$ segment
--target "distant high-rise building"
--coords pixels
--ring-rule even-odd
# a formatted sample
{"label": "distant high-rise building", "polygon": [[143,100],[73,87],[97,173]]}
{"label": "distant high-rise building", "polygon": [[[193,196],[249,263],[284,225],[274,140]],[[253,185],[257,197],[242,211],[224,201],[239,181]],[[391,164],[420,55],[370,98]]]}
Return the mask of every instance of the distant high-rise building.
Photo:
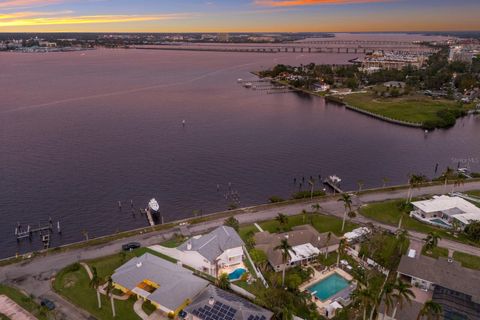
{"label": "distant high-rise building", "polygon": [[219,33],[217,37],[218,41],[223,42],[229,42],[229,34],[227,33]]}

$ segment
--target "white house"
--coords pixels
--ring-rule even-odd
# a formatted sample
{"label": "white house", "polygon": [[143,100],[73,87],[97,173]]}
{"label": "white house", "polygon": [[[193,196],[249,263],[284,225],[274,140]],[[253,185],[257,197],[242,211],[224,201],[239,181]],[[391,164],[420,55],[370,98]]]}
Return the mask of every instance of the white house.
{"label": "white house", "polygon": [[221,226],[207,234],[193,237],[185,242],[177,248],[168,248],[158,245],[150,247],[151,249],[176,259],[184,264],[202,272],[206,273],[215,277],[224,272],[228,273],[236,269],[236,267],[244,267],[243,263],[244,253],[243,249],[244,243],[238,234],[233,228],[226,226]]}
{"label": "white house", "polygon": [[431,199],[422,201],[412,202],[414,209],[410,214],[411,216],[424,222],[450,228],[456,223],[460,229],[464,229],[472,221],[480,221],[480,208],[466,200],[457,196],[453,197],[445,195],[440,196],[435,196]]}

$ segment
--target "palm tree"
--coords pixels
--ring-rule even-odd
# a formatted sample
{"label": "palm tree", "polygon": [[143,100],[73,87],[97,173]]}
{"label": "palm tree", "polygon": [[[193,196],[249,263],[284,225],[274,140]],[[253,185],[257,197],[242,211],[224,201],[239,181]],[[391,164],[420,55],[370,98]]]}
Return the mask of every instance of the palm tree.
{"label": "palm tree", "polygon": [[364,185],[364,181],[363,180],[358,180],[357,182],[358,188],[358,192],[359,194],[362,190]]}
{"label": "palm tree", "polygon": [[95,289],[96,293],[97,293],[98,307],[100,310],[101,308],[101,302],[100,293],[98,290],[100,283],[101,282],[99,277],[98,276],[96,267],[92,267],[92,277],[90,281],[90,287]]}
{"label": "palm tree", "polygon": [[417,320],[421,320],[425,315],[427,318],[427,320],[432,320],[434,319],[439,320],[442,314],[442,306],[439,304],[430,300],[426,302],[425,303],[417,316]]}
{"label": "palm tree", "polygon": [[354,292],[353,296],[358,300],[363,309],[363,320],[366,320],[367,316],[367,310],[369,306],[373,306],[375,298],[373,292],[367,287],[365,287]]}
{"label": "palm tree", "polygon": [[230,289],[230,281],[227,273],[221,273],[216,282],[218,287],[225,290]]}
{"label": "palm tree", "polygon": [[438,243],[438,242],[441,238],[436,231],[432,231],[430,232],[429,232],[426,238],[422,240],[426,241],[424,246],[425,250],[430,251],[437,247]]}
{"label": "palm tree", "polygon": [[344,203],[344,209],[345,209],[343,217],[342,226],[341,231],[343,232],[344,230],[347,213],[353,211],[351,210],[352,200],[350,194],[347,193],[343,193],[341,198],[337,201],[340,201]]}
{"label": "palm tree", "polygon": [[277,217],[275,218],[279,223],[281,227],[282,225],[282,229],[287,223],[288,225],[288,217],[285,215],[281,213],[278,213]]}
{"label": "palm tree", "polygon": [[113,280],[110,275],[107,280],[106,293],[107,297],[110,297],[111,302],[112,312],[113,317],[117,316],[116,315],[115,307],[114,303],[113,292]]}
{"label": "palm tree", "polygon": [[325,254],[325,259],[329,258],[328,257],[328,245],[331,239],[332,234],[330,231],[327,233],[325,245],[326,249]]}
{"label": "palm tree", "polygon": [[413,196],[413,188],[418,187],[419,187],[428,180],[426,177],[426,176],[419,174],[413,174],[409,176],[409,187],[407,197],[407,204],[409,201],[410,203]]}
{"label": "palm tree", "polygon": [[444,181],[444,193],[446,193],[447,189],[448,178],[453,174],[453,169],[451,169],[448,165],[447,168],[445,172],[443,173]]}
{"label": "palm tree", "polygon": [[[384,311],[382,315],[382,320],[386,317],[385,316],[389,314],[391,309],[394,305],[394,283],[390,282],[387,282],[384,287],[383,294],[383,300],[385,307]],[[380,301],[382,300],[381,298]]]}
{"label": "palm tree", "polygon": [[454,193],[455,188],[458,186],[459,186],[463,185],[465,181],[465,177],[463,176],[458,176],[454,182],[452,189],[452,193]]}
{"label": "palm tree", "polygon": [[414,300],[415,296],[415,295],[411,289],[411,285],[408,283],[404,282],[398,278],[394,286],[395,292],[393,295],[393,298],[395,302],[394,312],[393,310],[392,318],[395,319],[396,313],[398,308],[403,309],[403,307],[405,303],[406,302],[410,304],[413,298]]}
{"label": "palm tree", "polygon": [[282,253],[283,270],[282,271],[282,287],[284,286],[285,276],[285,272],[287,264],[289,260],[289,253],[290,251],[294,253],[295,255],[295,252],[289,244],[287,239],[282,239],[280,245],[279,245],[273,249],[276,250],[280,250]]}
{"label": "palm tree", "polygon": [[345,252],[348,245],[347,241],[345,239],[341,239],[339,243],[339,245],[337,251],[337,267],[339,266],[340,260],[341,254],[342,256]]}

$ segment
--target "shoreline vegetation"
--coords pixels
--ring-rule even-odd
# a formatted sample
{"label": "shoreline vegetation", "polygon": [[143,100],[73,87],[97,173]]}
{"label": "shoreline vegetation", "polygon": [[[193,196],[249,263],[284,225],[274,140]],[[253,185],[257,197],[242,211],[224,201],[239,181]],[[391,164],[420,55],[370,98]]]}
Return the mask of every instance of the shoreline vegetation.
{"label": "shoreline vegetation", "polygon": [[276,85],[286,86],[293,91],[306,93],[315,96],[323,97],[328,101],[340,104],[349,109],[390,123],[428,130],[444,128],[449,128],[455,125],[457,120],[469,114],[480,112],[480,107],[475,108],[475,98],[470,98],[480,84],[478,80],[478,75],[480,68],[480,57],[473,59],[472,64],[456,61],[452,62],[448,60],[448,47],[439,47],[439,51],[431,56],[424,67],[418,68],[407,65],[402,69],[398,70],[383,69],[370,73],[356,65],[317,65],[313,63],[299,66],[277,65],[271,69],[251,72],[260,78],[269,80]]}

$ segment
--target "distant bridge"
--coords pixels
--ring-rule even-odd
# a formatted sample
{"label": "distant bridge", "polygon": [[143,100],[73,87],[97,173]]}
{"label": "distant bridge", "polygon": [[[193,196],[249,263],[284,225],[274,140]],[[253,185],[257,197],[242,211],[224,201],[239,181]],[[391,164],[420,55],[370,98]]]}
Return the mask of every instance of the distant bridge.
{"label": "distant bridge", "polygon": [[[319,47],[307,46],[263,46],[253,46],[249,47],[245,46],[197,46],[185,45],[181,46],[167,45],[157,45],[155,46],[134,46],[135,49],[156,50],[187,51],[225,52],[239,52],[262,53],[332,53],[368,54],[382,49],[378,47],[340,46]],[[409,48],[383,48],[383,49],[397,53],[410,53],[414,52],[424,54],[428,54],[436,52],[437,50],[431,48],[421,47],[413,47]]]}

